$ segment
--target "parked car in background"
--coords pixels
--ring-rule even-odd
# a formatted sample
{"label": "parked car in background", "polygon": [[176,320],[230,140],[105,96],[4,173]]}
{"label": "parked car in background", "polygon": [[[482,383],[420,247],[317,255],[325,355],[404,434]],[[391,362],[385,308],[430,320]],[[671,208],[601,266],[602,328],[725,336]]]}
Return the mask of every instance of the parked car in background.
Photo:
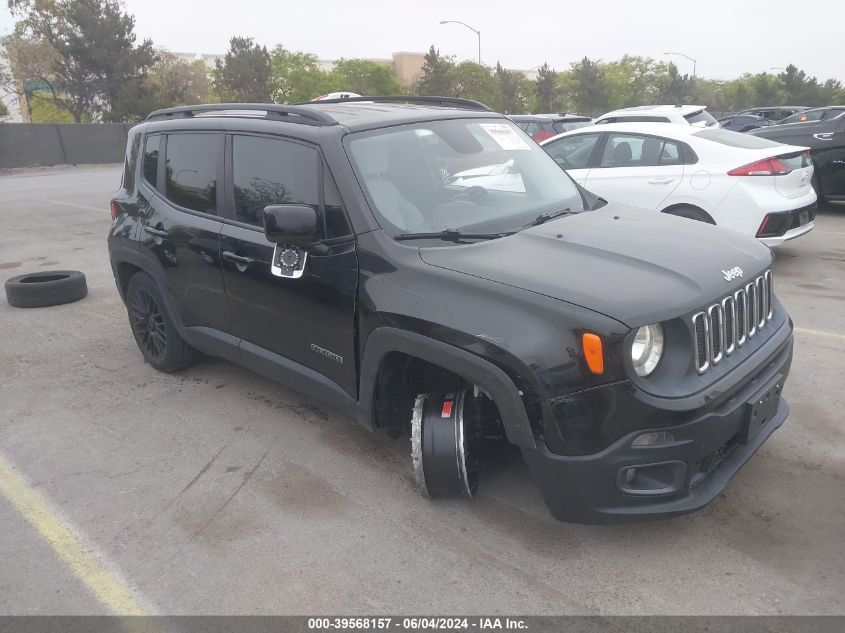
{"label": "parked car in background", "polygon": [[784,119],[802,111],[810,109],[810,106],[770,106],[766,107],[759,107],[749,108],[738,112],[736,116],[741,115],[749,115],[762,117],[774,123],[780,122]]}
{"label": "parked car in background", "polygon": [[508,116],[534,140],[538,142],[564,132],[591,125],[593,120],[586,116],[568,113],[554,114],[514,115]]}
{"label": "parked car in background", "polygon": [[763,117],[749,114],[738,115],[722,118],[717,121],[722,128],[737,132],[747,132],[753,129],[757,129],[761,127],[772,125],[772,121]]}
{"label": "parked car in background", "polygon": [[807,149],[721,129],[662,123],[629,123],[608,125],[569,132],[545,141],[541,145],[569,175],[590,191],[609,200],[711,223],[759,238],[770,247],[812,231],[816,208],[816,195],[811,185],[813,167]]}
{"label": "parked car in background", "polygon": [[706,106],[694,105],[654,105],[652,106],[640,106],[625,108],[609,112],[596,119],[595,124],[649,122],[689,124],[701,127],[707,127],[718,126],[716,119],[706,111]]}
{"label": "parked car in background", "polygon": [[828,199],[845,200],[845,106],[830,106],[802,111],[776,125],[752,131],[750,134],[782,143],[806,146],[810,148],[810,154],[815,170],[812,184],[820,200]]}

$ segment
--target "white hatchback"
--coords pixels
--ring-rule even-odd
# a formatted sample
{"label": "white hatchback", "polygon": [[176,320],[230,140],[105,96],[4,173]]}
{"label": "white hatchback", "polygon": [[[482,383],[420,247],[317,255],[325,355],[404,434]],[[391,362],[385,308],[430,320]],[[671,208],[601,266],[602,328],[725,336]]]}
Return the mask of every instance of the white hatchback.
{"label": "white hatchback", "polygon": [[772,247],[813,230],[816,208],[816,195],[812,187],[813,167],[807,148],[787,145],[757,137],[721,129],[662,123],[619,123],[570,131],[545,141],[540,144],[573,179],[590,191],[609,200],[707,222],[757,237]]}

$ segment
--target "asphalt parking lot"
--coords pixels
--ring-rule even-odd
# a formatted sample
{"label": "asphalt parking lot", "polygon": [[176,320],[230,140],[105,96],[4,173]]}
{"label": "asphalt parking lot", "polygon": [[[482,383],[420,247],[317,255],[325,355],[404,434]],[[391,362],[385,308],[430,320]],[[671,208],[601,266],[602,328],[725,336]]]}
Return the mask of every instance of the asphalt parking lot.
{"label": "asphalt parking lot", "polygon": [[105,239],[109,224],[108,199],[119,183],[120,169],[113,166],[25,170],[0,174],[0,277],[48,269],[79,269],[87,274],[90,295],[78,303],[30,311],[0,304],[0,472],[7,472],[0,500],[0,614],[103,614],[125,605],[160,614],[490,613],[555,614],[845,614],[845,389],[845,206],[828,205],[818,216],[814,232],[777,250],[775,288],[796,322],[795,360],[785,393],[793,411],[787,422],[733,480],[723,495],[699,513],[668,521],[605,528],[554,522],[517,456],[483,478],[475,501],[429,502],[413,489],[408,446],[367,432],[310,404],[288,389],[223,361],[203,360],[177,376],[161,374],[144,364],[132,338],[111,273]]}

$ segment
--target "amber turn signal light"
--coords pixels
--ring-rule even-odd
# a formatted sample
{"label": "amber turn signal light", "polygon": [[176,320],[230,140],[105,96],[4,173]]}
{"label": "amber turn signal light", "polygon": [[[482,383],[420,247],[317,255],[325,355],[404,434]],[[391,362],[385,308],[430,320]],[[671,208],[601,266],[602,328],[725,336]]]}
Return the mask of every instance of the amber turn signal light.
{"label": "amber turn signal light", "polygon": [[601,338],[597,335],[593,333],[584,333],[582,336],[582,352],[588,367],[593,374],[602,374],[604,370],[604,360],[602,342]]}

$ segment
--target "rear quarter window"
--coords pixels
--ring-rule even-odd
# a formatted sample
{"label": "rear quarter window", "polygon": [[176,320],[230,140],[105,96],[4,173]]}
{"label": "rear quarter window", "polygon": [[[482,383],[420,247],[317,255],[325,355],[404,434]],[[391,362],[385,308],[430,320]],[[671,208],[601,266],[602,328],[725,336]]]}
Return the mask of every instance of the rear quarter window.
{"label": "rear quarter window", "polygon": [[139,130],[130,130],[127,141],[127,146],[125,155],[124,168],[122,183],[124,190],[131,194],[135,189],[135,175],[142,136]]}

